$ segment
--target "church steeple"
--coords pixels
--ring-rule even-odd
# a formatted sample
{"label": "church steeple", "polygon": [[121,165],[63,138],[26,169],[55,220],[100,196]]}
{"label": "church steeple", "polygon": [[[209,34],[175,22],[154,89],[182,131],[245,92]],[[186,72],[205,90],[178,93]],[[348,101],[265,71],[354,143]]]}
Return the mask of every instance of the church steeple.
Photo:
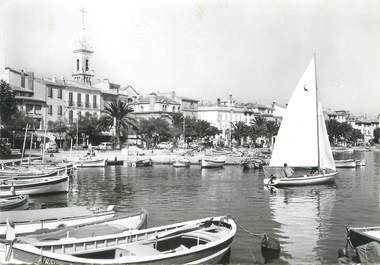
{"label": "church steeple", "polygon": [[72,75],[75,80],[87,84],[91,84],[91,80],[94,75],[94,71],[91,68],[92,64],[91,59],[93,53],[94,53],[88,39],[89,39],[86,33],[85,18],[85,14],[87,11],[83,7],[79,10],[82,14],[82,27],[81,32],[75,47],[73,51],[73,70]]}

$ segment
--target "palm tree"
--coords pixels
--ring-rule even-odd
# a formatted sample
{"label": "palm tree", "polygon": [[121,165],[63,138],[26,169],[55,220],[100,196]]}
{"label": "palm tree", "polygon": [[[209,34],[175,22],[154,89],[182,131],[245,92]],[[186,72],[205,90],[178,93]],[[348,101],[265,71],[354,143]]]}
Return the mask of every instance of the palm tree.
{"label": "palm tree", "polygon": [[100,118],[98,123],[98,127],[103,130],[108,130],[114,127],[115,131],[117,146],[121,147],[120,146],[120,133],[121,129],[127,132],[130,128],[137,129],[137,120],[129,115],[134,111],[131,107],[129,107],[127,103],[122,101],[114,101],[107,104],[103,110],[103,114]]}

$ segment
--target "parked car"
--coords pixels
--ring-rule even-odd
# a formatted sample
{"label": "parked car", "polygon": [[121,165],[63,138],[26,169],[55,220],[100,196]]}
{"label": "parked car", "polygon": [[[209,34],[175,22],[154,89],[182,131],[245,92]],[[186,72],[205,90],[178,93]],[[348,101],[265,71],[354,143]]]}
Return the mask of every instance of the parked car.
{"label": "parked car", "polygon": [[49,153],[57,153],[58,151],[58,147],[56,143],[49,143],[47,149],[45,150]]}
{"label": "parked car", "polygon": [[103,142],[99,144],[98,149],[99,150],[104,151],[108,150],[112,150],[113,148],[113,144],[110,142]]}

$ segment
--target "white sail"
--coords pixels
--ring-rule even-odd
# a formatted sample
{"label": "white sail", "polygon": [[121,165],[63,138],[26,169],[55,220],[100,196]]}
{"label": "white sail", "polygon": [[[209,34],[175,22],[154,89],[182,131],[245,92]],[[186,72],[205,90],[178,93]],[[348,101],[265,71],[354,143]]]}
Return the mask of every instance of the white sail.
{"label": "white sail", "polygon": [[317,129],[316,86],[315,67],[314,58],[313,58],[297,85],[288,104],[286,112],[281,123],[270,162],[269,166],[283,166],[285,162],[289,167],[314,167],[318,166],[318,152]]}
{"label": "white sail", "polygon": [[319,103],[318,107],[319,127],[319,138],[320,160],[320,168],[325,169],[330,169],[336,171],[335,164],[328,136],[323,113],[321,104]]}

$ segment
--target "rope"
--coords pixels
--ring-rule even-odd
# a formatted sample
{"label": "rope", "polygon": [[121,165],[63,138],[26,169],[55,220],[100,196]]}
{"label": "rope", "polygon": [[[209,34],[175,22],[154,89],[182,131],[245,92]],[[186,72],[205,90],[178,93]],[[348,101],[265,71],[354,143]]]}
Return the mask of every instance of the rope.
{"label": "rope", "polygon": [[249,230],[242,225],[236,218],[232,218],[235,222],[243,231],[252,236],[259,237],[264,237],[268,235],[265,233],[254,233]]}

